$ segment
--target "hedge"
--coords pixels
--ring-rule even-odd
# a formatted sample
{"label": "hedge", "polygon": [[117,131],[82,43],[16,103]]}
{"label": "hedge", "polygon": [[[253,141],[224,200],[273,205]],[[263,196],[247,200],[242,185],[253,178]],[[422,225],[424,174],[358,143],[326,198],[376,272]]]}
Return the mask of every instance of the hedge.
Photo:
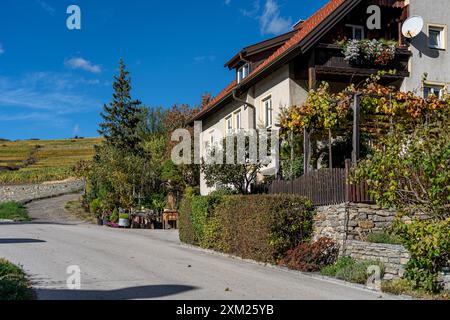
{"label": "hedge", "polygon": [[183,199],[180,210],[180,241],[190,244],[262,262],[275,263],[284,256],[287,251],[310,239],[313,229],[314,208],[309,200],[302,197],[291,195],[251,195],[247,196],[214,194],[210,196],[188,196]]}

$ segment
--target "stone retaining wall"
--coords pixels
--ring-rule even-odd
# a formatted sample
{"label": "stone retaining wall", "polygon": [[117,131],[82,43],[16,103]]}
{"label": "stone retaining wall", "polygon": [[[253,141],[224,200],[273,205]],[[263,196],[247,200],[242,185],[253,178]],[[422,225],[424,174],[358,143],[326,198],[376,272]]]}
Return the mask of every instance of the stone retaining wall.
{"label": "stone retaining wall", "polygon": [[404,247],[399,245],[379,244],[351,240],[346,242],[346,246],[344,251],[344,255],[349,256],[357,260],[363,261],[366,260],[373,260],[382,262],[385,268],[385,274],[384,279],[389,280],[402,277],[404,273],[405,267],[411,257],[408,252]]}
{"label": "stone retaining wall", "polygon": [[350,256],[357,260],[373,260],[380,261],[386,266],[385,275],[385,280],[393,279],[402,277],[406,265],[410,257],[408,251],[402,246],[386,244],[377,244],[364,242],[368,234],[381,232],[392,223],[396,215],[396,210],[385,210],[375,205],[348,203],[344,203],[339,205],[316,207],[317,214],[314,219],[314,240],[324,237],[332,238],[340,246],[340,256]]}
{"label": "stone retaining wall", "polygon": [[35,200],[51,197],[67,194],[78,192],[82,190],[84,186],[83,182],[79,180],[73,180],[69,181],[55,182],[38,184],[16,185],[4,185],[0,186],[0,203],[4,202],[13,201],[25,203]]}
{"label": "stone retaining wall", "polygon": [[364,240],[369,233],[377,233],[381,232],[392,223],[396,215],[396,211],[383,209],[375,205],[350,203],[345,204],[318,207],[314,225],[315,227],[315,239],[319,238],[323,236],[329,237],[339,242],[345,240]]}

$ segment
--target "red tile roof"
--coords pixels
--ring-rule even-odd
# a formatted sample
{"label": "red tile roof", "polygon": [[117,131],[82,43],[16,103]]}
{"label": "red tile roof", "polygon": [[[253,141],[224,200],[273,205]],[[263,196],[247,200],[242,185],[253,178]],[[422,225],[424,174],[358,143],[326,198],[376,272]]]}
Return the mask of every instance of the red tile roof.
{"label": "red tile roof", "polygon": [[[326,19],[329,15],[347,0],[330,0],[327,4],[305,21],[298,30],[296,34],[274,53],[270,56],[247,76],[242,83],[246,83],[273,62],[274,62],[286,53],[301,41],[312,31]],[[215,105],[225,97],[232,93],[237,84],[236,79],[231,83],[208,104],[203,109],[197,116],[196,118],[198,118],[207,110]]]}

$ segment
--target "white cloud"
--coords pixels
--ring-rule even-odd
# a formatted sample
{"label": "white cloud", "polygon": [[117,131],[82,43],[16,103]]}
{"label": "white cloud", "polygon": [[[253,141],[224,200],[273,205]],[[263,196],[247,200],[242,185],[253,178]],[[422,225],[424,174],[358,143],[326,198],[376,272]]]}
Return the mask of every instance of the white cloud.
{"label": "white cloud", "polygon": [[280,7],[276,0],[266,0],[264,6],[263,12],[261,14],[261,8],[260,1],[254,1],[253,8],[249,10],[245,9],[241,9],[241,14],[247,17],[253,18],[258,20],[260,27],[260,31],[262,35],[273,34],[277,35],[282,33],[287,32],[291,29],[292,23],[292,18],[288,17],[283,17],[280,11]]}
{"label": "white cloud", "polygon": [[278,34],[289,31],[292,25],[292,20],[289,16],[289,18],[282,17],[280,11],[279,6],[275,0],[267,0],[265,5],[263,14],[259,17],[260,25],[260,30],[262,34]]}
{"label": "white cloud", "polygon": [[40,7],[47,12],[52,15],[55,13],[55,9],[48,4],[48,3],[42,0],[36,0],[36,3],[39,4]]}
{"label": "white cloud", "polygon": [[73,136],[79,135],[80,131],[80,125],[78,124],[76,124],[73,129],[73,133],[72,131]]}
{"label": "white cloud", "polygon": [[4,54],[5,52],[5,51],[1,43],[0,44],[0,55]]}
{"label": "white cloud", "polygon": [[96,65],[89,61],[80,57],[81,58],[73,58],[69,59],[64,62],[65,66],[74,69],[79,69],[87,71],[92,73],[96,73],[97,74],[102,72],[102,69],[100,65]]}
{"label": "white cloud", "polygon": [[247,17],[254,18],[258,18],[258,14],[260,10],[260,3],[258,0],[254,2],[253,5],[252,9],[248,10],[246,9],[242,9],[240,10],[242,14],[243,15]]}
{"label": "white cloud", "polygon": [[20,79],[13,79],[4,77],[0,77],[0,108],[9,107],[8,111],[12,111],[11,107],[16,107],[18,111],[25,109],[34,112],[42,113],[42,115],[52,116],[77,113],[89,111],[99,107],[101,103],[85,94],[81,94],[77,84],[81,85],[87,83],[85,79],[70,78],[68,75],[45,72],[40,72],[27,75]]}

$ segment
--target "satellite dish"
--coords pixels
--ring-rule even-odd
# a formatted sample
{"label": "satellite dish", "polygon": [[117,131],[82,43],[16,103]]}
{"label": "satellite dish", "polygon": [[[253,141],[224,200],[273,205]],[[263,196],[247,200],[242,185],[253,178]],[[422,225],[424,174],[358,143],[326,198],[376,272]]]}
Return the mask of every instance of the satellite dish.
{"label": "satellite dish", "polygon": [[411,16],[411,17],[407,19],[404,23],[402,27],[402,33],[405,37],[410,39],[415,37],[419,35],[422,30],[424,26],[424,21],[422,17],[418,16]]}

